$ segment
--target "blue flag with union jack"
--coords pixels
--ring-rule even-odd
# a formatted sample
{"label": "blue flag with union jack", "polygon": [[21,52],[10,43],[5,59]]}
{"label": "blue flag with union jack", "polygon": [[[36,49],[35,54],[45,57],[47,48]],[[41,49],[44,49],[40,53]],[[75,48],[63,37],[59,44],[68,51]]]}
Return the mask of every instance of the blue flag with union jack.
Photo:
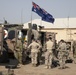
{"label": "blue flag with union jack", "polygon": [[45,21],[49,22],[54,23],[54,19],[53,16],[46,11],[44,9],[40,8],[40,6],[33,2],[32,1],[33,8],[32,6],[32,11],[36,13],[41,17],[43,21]]}
{"label": "blue flag with union jack", "polygon": [[40,5],[39,7],[36,3],[32,2],[33,8],[32,6],[32,11],[36,13],[41,17],[45,16],[42,14],[43,12],[41,8],[40,9]]}
{"label": "blue flag with union jack", "polygon": [[45,21],[49,22],[54,23],[55,19],[54,20],[53,16],[43,9],[42,9],[44,16],[42,18],[43,21]]}

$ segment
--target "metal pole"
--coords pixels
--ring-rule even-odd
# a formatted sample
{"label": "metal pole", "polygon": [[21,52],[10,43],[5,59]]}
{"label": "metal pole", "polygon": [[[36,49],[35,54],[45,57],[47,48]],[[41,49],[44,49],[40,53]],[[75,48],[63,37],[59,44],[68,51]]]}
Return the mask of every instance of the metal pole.
{"label": "metal pole", "polygon": [[[32,9],[31,11],[31,25],[32,23]],[[31,4],[33,1],[31,0]],[[32,3],[31,6],[32,8]]]}
{"label": "metal pole", "polygon": [[40,25],[42,26],[42,18],[40,21]]}
{"label": "metal pole", "polygon": [[23,8],[21,11],[21,24],[23,24]]}

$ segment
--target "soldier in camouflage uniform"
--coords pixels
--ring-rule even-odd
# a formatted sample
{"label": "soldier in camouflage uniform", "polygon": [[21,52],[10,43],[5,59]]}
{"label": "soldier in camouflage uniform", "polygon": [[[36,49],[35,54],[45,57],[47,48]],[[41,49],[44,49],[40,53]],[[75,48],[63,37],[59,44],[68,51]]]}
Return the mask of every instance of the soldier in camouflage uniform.
{"label": "soldier in camouflage uniform", "polygon": [[76,41],[74,41],[73,46],[73,54],[74,62],[76,65]]}
{"label": "soldier in camouflage uniform", "polygon": [[58,51],[58,56],[60,67],[59,69],[64,69],[65,67],[66,55],[66,50],[67,52],[66,48],[66,44],[64,40],[61,40],[59,44],[58,50],[59,52]]}
{"label": "soldier in camouflage uniform", "polygon": [[27,55],[27,41],[24,41],[23,47],[22,58],[22,63],[25,64]]}
{"label": "soldier in camouflage uniform", "polygon": [[21,38],[18,38],[16,46],[15,51],[14,50],[15,58],[20,62],[18,63],[22,64],[22,45]]}
{"label": "soldier in camouflage uniform", "polygon": [[35,66],[36,66],[38,62],[37,63],[38,58],[37,60],[38,56],[38,53],[41,46],[40,47],[39,42],[38,44],[34,38],[32,41],[32,43],[27,47],[30,48],[31,48],[31,57],[32,65]]}
{"label": "soldier in camouflage uniform", "polygon": [[67,59],[70,59],[70,56],[71,46],[68,41],[67,43],[66,41],[66,45],[67,55]]}

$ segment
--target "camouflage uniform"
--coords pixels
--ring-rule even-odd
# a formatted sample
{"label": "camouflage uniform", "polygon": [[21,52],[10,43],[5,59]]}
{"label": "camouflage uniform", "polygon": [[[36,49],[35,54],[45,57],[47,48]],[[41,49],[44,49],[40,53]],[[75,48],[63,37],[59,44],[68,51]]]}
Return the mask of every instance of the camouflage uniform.
{"label": "camouflage uniform", "polygon": [[38,62],[37,63],[38,54],[40,46],[37,42],[33,41],[28,47],[29,48],[31,48],[31,60],[33,65],[36,66]]}
{"label": "camouflage uniform", "polygon": [[25,41],[23,45],[23,49],[22,56],[22,63],[25,64],[27,55],[27,41]]}
{"label": "camouflage uniform", "polygon": [[46,48],[47,50],[45,54],[45,68],[51,68],[53,55],[52,49],[53,47],[53,42],[50,40],[46,42]]}
{"label": "camouflage uniform", "polygon": [[73,47],[73,51],[74,63],[76,63],[76,41],[74,41]]}
{"label": "camouflage uniform", "polygon": [[70,57],[71,46],[67,41],[66,45],[67,55],[67,59],[71,58]]}
{"label": "camouflage uniform", "polygon": [[59,51],[58,55],[60,67],[61,69],[64,68],[65,68],[66,55],[66,50],[67,52],[66,47],[66,43],[65,42],[61,42],[59,45]]}
{"label": "camouflage uniform", "polygon": [[22,64],[22,44],[21,39],[18,39],[17,41],[16,48],[14,53],[15,57],[19,62],[20,63]]}

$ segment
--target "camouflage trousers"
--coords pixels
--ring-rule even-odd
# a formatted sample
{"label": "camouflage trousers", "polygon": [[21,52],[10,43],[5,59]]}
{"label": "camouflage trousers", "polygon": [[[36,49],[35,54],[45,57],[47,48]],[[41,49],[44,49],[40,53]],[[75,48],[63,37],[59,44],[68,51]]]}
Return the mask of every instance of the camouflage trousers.
{"label": "camouflage trousers", "polygon": [[52,65],[53,53],[52,52],[48,52],[48,50],[45,54],[45,65],[47,66],[51,66]]}
{"label": "camouflage trousers", "polygon": [[22,63],[25,64],[27,55],[27,53],[28,52],[24,51],[22,53]]}
{"label": "camouflage trousers", "polygon": [[14,54],[15,58],[17,59],[20,64],[22,64],[22,52],[20,51],[15,51]]}
{"label": "camouflage trousers", "polygon": [[59,64],[60,64],[60,68],[64,68],[65,67],[65,63],[66,59],[65,52],[60,51],[58,54]]}
{"label": "camouflage trousers", "polygon": [[31,58],[32,64],[37,64],[38,62],[37,63],[38,53],[36,52],[31,52]]}

